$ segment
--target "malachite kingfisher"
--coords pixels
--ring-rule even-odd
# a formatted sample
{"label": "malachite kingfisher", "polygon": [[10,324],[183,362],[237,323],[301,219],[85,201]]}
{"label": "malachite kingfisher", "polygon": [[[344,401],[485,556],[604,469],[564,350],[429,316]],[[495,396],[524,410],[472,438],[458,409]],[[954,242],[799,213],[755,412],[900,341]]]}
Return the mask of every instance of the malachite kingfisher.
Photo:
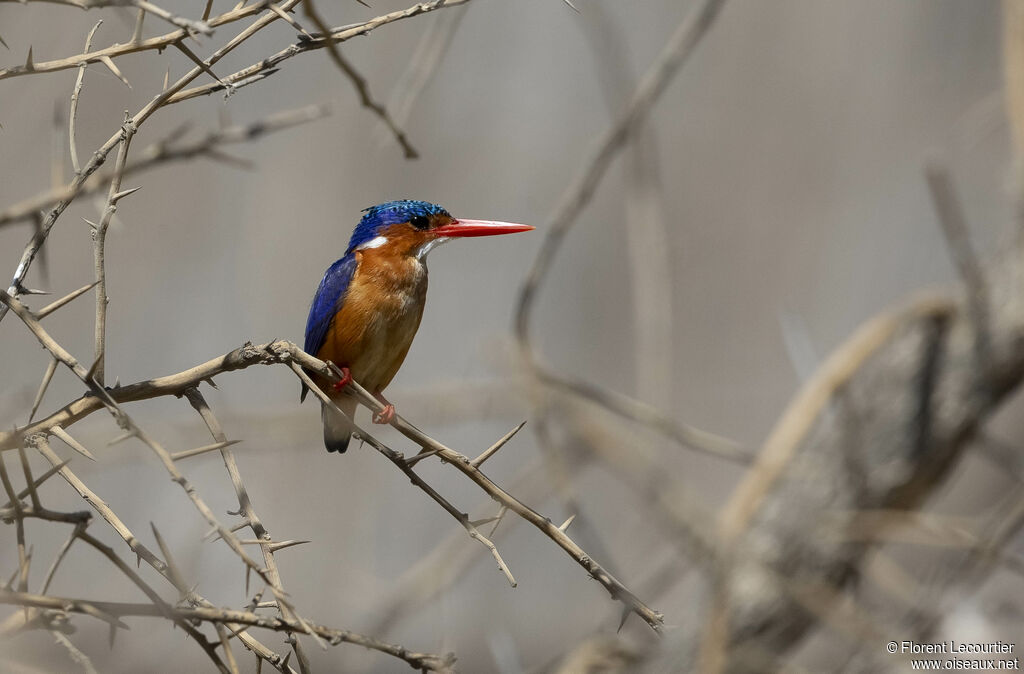
{"label": "malachite kingfisher", "polygon": [[[403,363],[420,323],[425,304],[428,274],[425,259],[433,248],[454,238],[505,234],[532,230],[532,226],[502,222],[456,219],[440,206],[423,201],[397,200],[368,208],[353,232],[344,256],[327,269],[314,296],[306,325],[304,350],[322,360],[333,362],[343,373],[342,381],[335,383],[314,375],[314,381],[348,417],[322,404],[324,442],[328,452],[346,452],[352,432],[351,422],[357,406],[355,398],[345,393],[345,387],[353,378],[382,402],[386,409],[372,417],[375,423],[387,424],[394,418],[394,407],[382,394]],[[308,390],[304,385],[300,399],[304,400]]]}

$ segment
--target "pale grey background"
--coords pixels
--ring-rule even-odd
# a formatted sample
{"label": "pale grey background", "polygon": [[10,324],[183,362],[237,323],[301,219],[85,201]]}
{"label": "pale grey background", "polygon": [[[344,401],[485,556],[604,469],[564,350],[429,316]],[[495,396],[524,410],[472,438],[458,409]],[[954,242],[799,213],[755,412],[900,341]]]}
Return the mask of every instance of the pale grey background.
{"label": "pale grey background", "polygon": [[[673,398],[652,401],[687,422],[754,446],[764,437],[800,381],[782,337],[785,322],[823,356],[863,320],[909,291],[954,280],[921,174],[923,159],[934,150],[948,157],[981,250],[992,253],[1010,230],[1005,185],[1009,150],[1000,94],[999,3],[992,1],[739,0],[727,6],[714,30],[664,96],[653,117],[671,245],[675,362],[665,373]],[[126,181],[144,189],[122,203],[108,240],[110,313],[107,377],[127,382],[179,371],[247,341],[301,340],[308,302],[324,268],[341,254],[361,208],[396,197],[441,202],[456,215],[541,224],[611,119],[584,32],[590,24],[558,0],[474,1],[437,75],[413,111],[406,130],[423,158],[406,162],[322,51],[291,59],[273,78],[235,94],[193,100],[159,113],[134,140],[138,149],[187,120],[206,130],[223,114],[238,124],[309,103],[327,103],[334,113],[325,119],[230,150],[258,167],[248,172],[205,161],[167,167]],[[279,554],[285,583],[305,616],[331,626],[368,630],[391,582],[457,525],[373,451],[357,448],[340,458],[323,452],[316,406],[297,407],[297,384],[289,371],[278,367],[222,376],[208,398],[226,425],[258,511],[275,538],[313,539],[312,544]],[[389,393],[403,414],[451,446],[473,455],[530,413],[516,386],[509,327],[516,291],[543,239],[543,230],[527,235],[455,243],[432,253],[429,304],[418,338]],[[496,671],[495,652],[514,652],[524,668],[543,664],[592,630],[615,631],[618,610],[572,561],[532,530],[520,526],[500,546],[520,585],[512,591],[488,558],[446,596],[381,636],[418,650],[454,649],[465,672]],[[536,336],[547,363],[630,394],[637,361],[625,251],[622,163],[618,163],[570,236],[536,308]],[[142,535],[156,522],[201,592],[222,604],[244,604],[242,572],[223,546],[198,543],[205,525],[142,445],[132,442],[104,449],[117,428],[98,413],[73,429],[101,458],[79,472]],[[49,186],[53,106],[66,107],[76,72],[0,81],[0,208]],[[132,13],[87,13],[55,6],[2,4],[3,62],[20,63],[32,43],[36,61],[76,54],[96,17],[106,17],[97,45],[129,38]],[[662,535],[613,476],[600,468],[578,477],[586,514],[603,533],[612,567],[629,585],[648,569]],[[166,61],[180,74],[188,62],[178,53],[119,58],[132,91],[99,66],[89,67],[80,112],[79,153],[87,154],[111,135],[125,109],[138,110],[160,87]],[[199,652],[161,622],[137,620],[109,651],[104,627],[81,617],[75,640],[103,671],[182,671],[202,665]],[[647,67],[692,2],[575,0],[582,13],[605,11],[620,30],[634,73]],[[0,323],[0,425],[22,423],[47,360],[17,319]],[[49,239],[50,279],[33,270],[28,284],[65,292],[92,280],[87,218],[96,219],[96,205],[83,198],[62,216]],[[343,47],[383,101],[405,66],[430,16],[382,28]],[[128,408],[173,451],[209,442],[200,421],[183,401],[163,400]],[[106,599],[137,598],[95,553],[79,548],[52,590]],[[732,467],[670,447],[670,460],[709,504],[721,503],[738,473]],[[92,351],[92,300],[85,297],[47,322],[54,335],[84,361]],[[400,663],[347,645],[322,653],[310,642],[311,657],[326,671],[401,671]],[[964,467],[970,478],[952,485],[956,514],[978,513],[991,490],[1007,488],[989,467]],[[184,468],[221,514],[235,504],[220,459],[208,454]],[[27,666],[71,668],[47,635],[37,633],[0,646]],[[277,24],[224,60],[216,71],[229,73],[294,40],[294,29]],[[506,481],[538,451],[526,432],[487,466],[493,478]],[[371,10],[349,0],[319,5],[335,26],[406,6],[405,2],[377,0]],[[0,271],[12,273],[30,230],[22,225],[0,228]],[[433,465],[424,472],[468,509],[481,498],[453,475]],[[651,600],[672,626],[689,611],[686,591]],[[445,394],[466,381],[483,387],[476,406],[455,412]],[[71,377],[61,372],[42,407],[46,412],[80,392]],[[0,549],[0,576],[17,563],[9,526]],[[1017,404],[1000,419],[999,433],[1020,439]],[[46,499],[74,507],[77,499],[54,482]],[[533,504],[558,522],[568,514],[550,498]],[[199,53],[239,30],[242,23],[221,28]],[[632,620],[624,631],[642,641],[646,627]],[[407,452],[409,446],[389,429],[380,434]],[[197,2],[166,6],[195,16]],[[30,528],[37,542],[51,540],[39,527]],[[147,35],[167,29],[149,18]]]}

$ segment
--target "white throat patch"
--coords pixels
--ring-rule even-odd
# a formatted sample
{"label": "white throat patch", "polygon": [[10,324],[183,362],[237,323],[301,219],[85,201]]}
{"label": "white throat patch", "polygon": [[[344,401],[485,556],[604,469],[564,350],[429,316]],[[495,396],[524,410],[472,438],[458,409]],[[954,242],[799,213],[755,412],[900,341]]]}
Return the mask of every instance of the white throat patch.
{"label": "white throat patch", "polygon": [[377,236],[377,237],[358,246],[355,250],[361,250],[368,249],[377,248],[382,246],[388,242],[387,238],[383,236]]}
{"label": "white throat patch", "polygon": [[429,252],[434,248],[450,241],[450,237],[439,237],[428,241],[420,246],[416,254],[417,259],[421,262],[424,262]]}

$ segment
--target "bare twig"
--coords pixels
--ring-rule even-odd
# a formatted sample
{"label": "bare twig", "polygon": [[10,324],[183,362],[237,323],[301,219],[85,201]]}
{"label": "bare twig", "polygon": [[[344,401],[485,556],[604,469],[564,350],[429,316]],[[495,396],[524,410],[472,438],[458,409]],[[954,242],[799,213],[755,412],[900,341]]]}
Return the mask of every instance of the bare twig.
{"label": "bare twig", "polygon": [[[69,118],[69,136],[70,156],[74,172],[77,174],[81,171],[81,166],[78,159],[76,143],[76,127],[77,111],[79,99],[84,80],[85,73],[88,63],[83,61],[79,66],[79,70],[71,98]],[[96,32],[102,23],[102,19],[96,23],[87,36],[85,43],[84,53],[89,53],[93,37]]]}
{"label": "bare twig", "polygon": [[29,422],[33,419],[45,394],[51,380],[55,372],[59,361],[55,357],[51,359],[44,374],[32,406],[29,416]]}
{"label": "bare twig", "polygon": [[[360,438],[372,446],[390,460],[409,477],[412,483],[427,494],[462,525],[471,538],[478,541],[489,550],[511,586],[516,588],[517,582],[494,544],[482,534],[466,514],[459,510],[418,475],[402,454],[388,447],[355,425],[357,432]],[[327,405],[333,405],[332,401],[320,390],[299,365],[293,362],[291,366],[296,375]],[[429,449],[437,449],[440,455],[445,448],[435,447]]]}
{"label": "bare twig", "polygon": [[94,269],[96,277],[96,299],[95,342],[93,376],[98,384],[103,385],[104,379],[106,352],[106,319],[108,299],[106,292],[105,244],[107,230],[121,198],[131,192],[121,192],[121,184],[131,141],[138,128],[126,112],[122,133],[122,137],[117,156],[113,175],[110,182],[106,204],[99,223],[93,228],[92,235],[94,246]]}
{"label": "bare twig", "polygon": [[[87,52],[52,61],[33,63],[30,70],[21,65],[0,70],[0,80],[8,78],[32,74],[52,72],[78,67],[84,61],[88,63],[100,62],[102,58],[113,59],[129,54],[152,50],[161,50],[188,37],[190,32],[185,29],[180,29],[167,34],[140,41],[133,40],[126,44],[118,44],[91,52]],[[205,22],[211,28],[231,23],[262,12],[265,8],[265,2],[255,2],[231,10]]]}
{"label": "bare twig", "polygon": [[938,217],[951,257],[966,287],[969,312],[974,329],[975,351],[980,377],[989,377],[991,339],[989,333],[989,299],[984,274],[971,244],[968,226],[961,205],[957,199],[949,173],[937,158],[927,162],[925,174]]}
{"label": "bare twig", "polygon": [[644,124],[649,113],[675,75],[710,28],[724,4],[724,0],[704,0],[680,24],[654,63],[639,82],[623,115],[600,139],[594,156],[563,194],[550,218],[546,236],[520,294],[516,309],[515,328],[521,352],[533,375],[546,384],[584,397],[617,413],[650,426],[687,446],[733,460],[746,461],[750,456],[735,444],[699,430],[679,424],[654,408],[616,393],[611,393],[581,381],[553,373],[540,364],[533,349],[530,336],[530,319],[537,294],[569,229],[589,202],[612,161]]}
{"label": "bare twig", "polygon": [[373,98],[369,90],[368,82],[341,53],[337,46],[337,41],[330,36],[331,31],[316,9],[313,0],[305,0],[303,7],[306,14],[322,34],[326,36],[326,45],[331,59],[334,63],[348,78],[356,89],[362,105],[375,113],[388,128],[402,148],[407,159],[414,159],[420,156],[408,140],[405,133],[397,124],[387,109]]}
{"label": "bare twig", "polygon": [[[280,112],[247,124],[230,126],[212,131],[193,141],[186,143],[177,143],[177,132],[139,151],[137,159],[128,163],[123,173],[126,177],[169,163],[187,160],[198,157],[216,158],[219,147],[257,139],[264,135],[319,119],[328,114],[324,106],[307,106],[302,108]],[[112,172],[98,172],[77,188],[74,183],[55,188],[16,204],[0,214],[0,225],[17,222],[30,217],[39,211],[49,209],[59,202],[78,194],[91,194],[107,186],[112,178]]]}
{"label": "bare twig", "polygon": [[[398,415],[392,425],[404,435],[426,450],[437,449],[440,457],[455,467],[494,499],[532,524],[553,541],[608,590],[612,597],[623,602],[655,629],[660,627],[661,615],[648,607],[555,525],[504,490],[470,463],[470,459],[427,436]],[[324,363],[306,354],[290,342],[280,341],[256,347],[250,344],[179,374],[103,391],[103,396],[115,404],[165,395],[180,395],[188,389],[221,373],[257,365],[284,363],[300,367],[332,380],[338,379],[333,371]],[[105,405],[91,395],[78,400],[41,422],[0,434],[0,450],[16,446],[20,438],[41,432],[55,425],[64,427]],[[32,318],[20,302],[0,292],[0,300],[12,307],[43,343],[61,350]],[[360,403],[378,413],[382,408],[381,403],[354,382],[351,387]],[[408,468],[401,453],[395,452],[393,461],[403,470]],[[170,471],[173,467],[173,462],[167,454],[165,465]],[[360,433],[366,440],[370,437],[365,431]]]}
{"label": "bare twig", "polygon": [[[233,444],[227,437],[206,401],[197,387],[190,387],[183,393],[194,409],[199,413],[219,448],[238,500],[240,512],[260,543],[267,574],[277,593],[284,593],[280,574],[274,554],[282,546],[274,544],[271,534],[267,531],[256,513],[244,484],[232,451],[228,448]],[[308,660],[297,637],[292,643],[292,648],[303,672],[308,671],[309,667]],[[299,619],[288,603],[279,600],[278,605],[283,617],[288,620]]]}
{"label": "bare twig", "polygon": [[[111,616],[118,618],[133,617],[158,617],[164,615],[160,608],[149,603],[100,602],[0,590],[0,603],[49,609],[65,612],[82,613],[96,617]],[[310,629],[328,643],[334,645],[348,643],[361,646],[399,658],[414,668],[430,671],[447,671],[454,663],[454,656],[412,652],[402,647],[377,640],[358,633],[311,624]],[[284,632],[303,632],[302,627],[298,623],[245,611],[207,607],[188,608],[166,607],[177,621],[200,621],[232,625],[246,625]]]}
{"label": "bare twig", "polygon": [[[391,111],[395,124],[399,127],[404,127],[410,118],[414,105],[441,64],[468,9],[467,6],[452,11],[438,14],[423,32],[405,70],[398,80],[386,105],[386,109]],[[388,136],[393,135],[387,124],[382,124],[379,129],[386,130]]]}
{"label": "bare twig", "polygon": [[[196,66],[159,94],[125,122],[118,131],[98,149],[72,182],[69,194],[58,202],[47,214],[40,228],[26,246],[13,277],[8,294],[17,295],[22,291],[22,283],[31,265],[56,221],[77,195],[88,177],[93,174],[105,160],[110,151],[124,140],[125,129],[137,130],[146,120],[167,103],[169,98],[189,84],[204,71],[202,67]],[[276,14],[268,13],[251,24],[234,38],[217,50],[203,62],[206,67],[210,67],[258,32],[278,18]],[[301,0],[283,0],[281,9],[289,9]],[[102,55],[99,60],[110,66],[110,56]],[[5,316],[8,310],[7,306],[0,308],[0,321]]]}
{"label": "bare twig", "polygon": [[[306,52],[326,48],[330,44],[338,44],[358,36],[362,36],[383,25],[437,10],[464,4],[471,0],[433,0],[414,5],[406,9],[382,15],[365,22],[331,29],[329,34],[314,36],[313,40],[303,39],[257,62],[222,79],[226,82],[238,88],[259,80],[276,71],[278,65],[284,61]],[[170,104],[198,96],[208,95],[223,88],[216,84],[196,86],[178,93],[169,99]],[[0,71],[1,79],[4,71]]]}

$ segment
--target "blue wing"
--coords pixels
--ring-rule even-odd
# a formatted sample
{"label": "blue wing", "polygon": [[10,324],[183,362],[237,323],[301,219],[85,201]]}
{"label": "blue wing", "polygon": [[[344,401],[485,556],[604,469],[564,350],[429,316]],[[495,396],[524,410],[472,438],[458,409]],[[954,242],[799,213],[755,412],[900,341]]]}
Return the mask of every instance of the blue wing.
{"label": "blue wing", "polygon": [[[315,357],[324,344],[332,320],[343,301],[357,266],[355,255],[349,254],[333,263],[325,273],[313,300],[307,321],[305,333],[304,351]],[[307,387],[303,386],[301,399],[304,399]]]}

